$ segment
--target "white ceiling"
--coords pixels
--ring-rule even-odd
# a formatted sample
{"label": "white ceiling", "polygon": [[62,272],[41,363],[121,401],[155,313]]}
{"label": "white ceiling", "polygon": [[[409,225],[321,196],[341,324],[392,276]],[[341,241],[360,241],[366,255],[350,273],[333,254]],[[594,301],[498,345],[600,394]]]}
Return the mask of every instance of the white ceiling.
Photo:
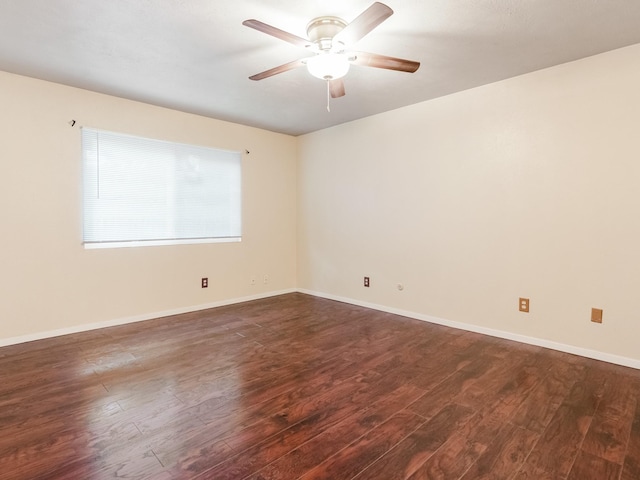
{"label": "white ceiling", "polygon": [[307,55],[302,49],[242,25],[243,20],[254,18],[305,38],[307,24],[313,17],[335,15],[349,22],[374,2],[365,0],[0,0],[0,70],[37,78],[279,132],[297,135],[625,46],[640,42],[640,0],[383,0],[395,13],[356,45],[358,50],[421,61],[421,67],[415,74],[353,66],[345,79],[347,95],[331,101],[331,113],[326,111],[326,85],[300,68],[255,83],[248,76]]}

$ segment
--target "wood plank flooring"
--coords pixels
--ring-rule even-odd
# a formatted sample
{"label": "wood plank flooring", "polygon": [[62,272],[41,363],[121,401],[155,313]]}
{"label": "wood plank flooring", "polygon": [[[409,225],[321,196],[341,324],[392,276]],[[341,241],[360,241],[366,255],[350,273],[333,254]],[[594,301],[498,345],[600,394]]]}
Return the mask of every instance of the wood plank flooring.
{"label": "wood plank flooring", "polygon": [[430,324],[302,294],[291,294],[227,307],[0,348],[0,479],[241,479],[262,480],[311,479],[600,480],[640,480],[640,371],[557,352]]}

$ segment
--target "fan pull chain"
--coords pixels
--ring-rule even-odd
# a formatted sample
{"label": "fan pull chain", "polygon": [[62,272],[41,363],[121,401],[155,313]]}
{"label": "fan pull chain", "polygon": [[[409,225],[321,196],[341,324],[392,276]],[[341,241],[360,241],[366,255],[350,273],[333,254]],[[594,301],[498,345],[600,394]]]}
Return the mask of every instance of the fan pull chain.
{"label": "fan pull chain", "polygon": [[330,112],[330,97],[331,99],[330,92],[330,80],[328,79],[326,80],[327,88],[327,111]]}

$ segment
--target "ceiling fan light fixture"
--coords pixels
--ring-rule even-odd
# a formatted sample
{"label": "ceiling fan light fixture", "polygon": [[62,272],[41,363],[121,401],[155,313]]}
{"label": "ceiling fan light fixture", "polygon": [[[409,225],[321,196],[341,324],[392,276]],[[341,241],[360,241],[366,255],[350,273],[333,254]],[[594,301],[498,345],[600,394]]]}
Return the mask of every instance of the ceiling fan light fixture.
{"label": "ceiling fan light fixture", "polygon": [[307,68],[310,74],[320,79],[327,80],[335,80],[343,77],[348,73],[350,65],[349,59],[347,55],[342,53],[329,53],[321,53],[306,60]]}

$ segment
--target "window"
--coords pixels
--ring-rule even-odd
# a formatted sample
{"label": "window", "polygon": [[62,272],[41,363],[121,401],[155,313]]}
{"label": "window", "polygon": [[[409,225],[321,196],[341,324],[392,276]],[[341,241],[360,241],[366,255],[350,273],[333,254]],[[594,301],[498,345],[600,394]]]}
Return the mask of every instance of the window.
{"label": "window", "polygon": [[239,241],[241,237],[241,153],[137,137],[87,128],[82,128],[82,143],[84,196],[84,230],[83,239],[85,248],[94,248],[225,241]]}

